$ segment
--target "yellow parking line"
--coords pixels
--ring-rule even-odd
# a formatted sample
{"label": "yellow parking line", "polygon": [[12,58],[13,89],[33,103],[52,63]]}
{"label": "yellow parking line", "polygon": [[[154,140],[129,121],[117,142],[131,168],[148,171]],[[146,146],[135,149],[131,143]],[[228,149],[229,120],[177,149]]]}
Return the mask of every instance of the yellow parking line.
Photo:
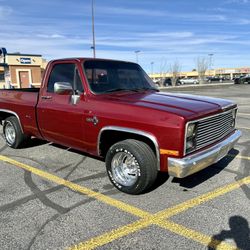
{"label": "yellow parking line", "polygon": [[213,238],[196,231],[191,229],[189,229],[183,226],[168,220],[166,221],[161,221],[156,224],[174,233],[182,236],[186,238],[191,239],[195,241],[204,245],[204,246],[208,246],[217,250],[237,250],[238,248],[229,244],[225,242],[222,242]]}
{"label": "yellow parking line", "polygon": [[236,155],[233,154],[229,154],[226,156],[233,157],[240,159],[250,160],[250,157],[246,156]]}
{"label": "yellow parking line", "polygon": [[[0,160],[11,164],[33,173],[43,178],[47,179],[60,185],[63,185],[75,191],[82,193],[128,213],[141,218],[140,220],[112,231],[79,244],[70,248],[71,249],[91,249],[108,243],[137,231],[150,225],[155,224],[190,239],[192,239],[202,244],[207,244],[208,240],[212,242],[210,244],[218,245],[218,242],[216,242],[208,236],[202,234],[193,230],[184,227],[173,222],[163,220],[209,200],[213,199],[221,195],[231,191],[241,186],[242,185],[250,183],[250,176],[236,182],[220,188],[208,193],[182,203],[171,208],[166,209],[155,214],[151,214],[145,211],[97,192],[92,191],[92,190],[71,182],[49,173],[30,166],[19,162],[7,157],[0,155]],[[232,246],[222,242],[219,242],[221,247],[226,244],[227,249],[231,249]]]}
{"label": "yellow parking line", "polygon": [[250,130],[250,128],[248,127],[238,127],[236,128],[241,129]]}
{"label": "yellow parking line", "polygon": [[109,243],[115,240],[136,232],[137,231],[145,228],[149,226],[154,224],[159,226],[163,228],[176,234],[195,241],[203,245],[213,247],[219,250],[237,250],[237,248],[228,243],[222,242],[211,237],[173,222],[168,220],[162,222],[161,218],[157,218],[157,216],[153,215],[150,217],[141,219],[135,222],[121,227],[93,238],[84,242],[78,244],[67,249],[70,250],[87,250],[94,249]]}
{"label": "yellow parking line", "polygon": [[73,190],[84,194],[95,199],[126,212],[134,215],[138,217],[144,217],[149,215],[149,213],[133,206],[131,206],[123,202],[117,200],[110,197],[94,191],[85,187],[79,185],[71,182],[52,174],[27,165],[7,157],[0,155],[0,160],[11,164],[16,166],[33,173],[41,177],[49,180],[60,185],[62,185],[69,188]]}
{"label": "yellow parking line", "polygon": [[250,114],[248,113],[240,113],[242,112],[236,114],[241,115],[243,115],[250,116]]}
{"label": "yellow parking line", "polygon": [[[169,218],[182,212],[188,209],[196,206],[220,196],[236,189],[243,185],[250,183],[250,176],[238,181],[217,189],[206,194],[197,197],[182,203],[171,208],[168,208],[155,214],[154,216],[147,217],[125,226],[96,237],[72,247],[68,250],[75,250],[92,249],[101,246],[121,237],[123,237],[136,231],[144,228],[152,224],[155,224],[168,230],[176,233],[185,237],[196,241],[204,245],[209,241],[211,245],[218,245],[218,242],[212,239],[208,236],[203,235],[190,229],[185,228],[182,226],[175,224],[175,227],[169,227],[170,223],[164,224],[165,222],[162,220]],[[229,245],[225,243],[221,244],[220,243],[220,247],[227,246],[223,249],[235,249],[235,247],[233,248]]]}

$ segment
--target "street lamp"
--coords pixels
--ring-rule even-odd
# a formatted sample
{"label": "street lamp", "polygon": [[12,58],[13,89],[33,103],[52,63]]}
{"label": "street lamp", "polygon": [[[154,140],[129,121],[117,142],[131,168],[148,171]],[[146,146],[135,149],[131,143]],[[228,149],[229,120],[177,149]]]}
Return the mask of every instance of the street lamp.
{"label": "street lamp", "polygon": [[138,54],[142,51],[139,50],[135,50],[137,51],[134,51],[136,55],[136,63],[138,63]]}
{"label": "street lamp", "polygon": [[211,71],[212,68],[212,58],[214,54],[213,53],[209,53],[211,54],[208,54],[209,58],[209,67]]}
{"label": "street lamp", "polygon": [[153,76],[154,69],[153,71],[154,63],[155,62],[151,62],[151,73]]}
{"label": "street lamp", "polygon": [[94,0],[92,0],[92,40],[93,38],[91,49],[93,49],[93,58],[96,58],[96,52],[95,37],[95,30],[94,15]]}

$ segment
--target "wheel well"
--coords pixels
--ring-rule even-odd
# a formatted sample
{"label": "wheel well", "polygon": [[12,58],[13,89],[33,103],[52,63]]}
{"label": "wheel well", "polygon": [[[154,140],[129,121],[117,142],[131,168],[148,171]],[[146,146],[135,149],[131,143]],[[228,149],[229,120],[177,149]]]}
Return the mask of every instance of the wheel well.
{"label": "wheel well", "polygon": [[155,155],[156,155],[156,147],[153,142],[152,140],[145,136],[133,133],[120,131],[110,130],[105,130],[107,131],[103,131],[99,140],[99,155],[105,158],[108,151],[111,146],[120,141],[122,141],[128,139],[133,139],[144,142],[152,149]]}
{"label": "wheel well", "polygon": [[2,125],[3,123],[3,121],[7,118],[13,116],[15,117],[15,115],[10,113],[5,112],[1,111],[3,112],[0,112],[0,121]]}

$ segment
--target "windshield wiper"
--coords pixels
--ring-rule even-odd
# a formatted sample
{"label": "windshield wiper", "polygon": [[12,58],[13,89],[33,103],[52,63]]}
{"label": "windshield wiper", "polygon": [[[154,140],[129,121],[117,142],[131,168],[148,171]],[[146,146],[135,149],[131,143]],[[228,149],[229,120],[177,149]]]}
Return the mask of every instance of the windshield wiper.
{"label": "windshield wiper", "polygon": [[151,88],[145,87],[143,88],[134,88],[130,89],[124,88],[116,88],[110,89],[105,91],[104,93],[115,92],[121,91],[125,91],[138,92],[146,90],[154,90],[158,92],[159,92],[159,90],[154,88]]}
{"label": "windshield wiper", "polygon": [[107,90],[103,93],[113,92],[120,91],[132,91],[130,89],[122,88],[115,88]]}
{"label": "windshield wiper", "polygon": [[141,90],[145,91],[146,90],[153,90],[159,92],[159,90],[155,88],[145,87],[141,88],[131,89],[131,91],[135,91],[139,92]]}

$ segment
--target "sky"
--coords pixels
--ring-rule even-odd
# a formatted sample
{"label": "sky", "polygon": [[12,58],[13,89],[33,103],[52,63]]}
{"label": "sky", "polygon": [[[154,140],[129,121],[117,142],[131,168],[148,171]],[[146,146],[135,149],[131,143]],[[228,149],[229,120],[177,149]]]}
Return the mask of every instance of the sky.
{"label": "sky", "polygon": [[[136,53],[139,49],[138,58],[139,63],[148,73],[168,71],[171,65],[177,61],[183,71],[190,71],[196,68],[197,57],[211,59],[212,68],[229,67],[241,67],[250,66],[250,0],[154,0],[94,0],[95,6],[95,18],[96,52],[98,58],[109,58],[136,62]],[[19,52],[32,54],[41,54],[46,60],[69,57],[92,57],[91,0],[44,0],[40,1],[34,0],[0,0],[0,47],[5,47],[9,53]]]}

